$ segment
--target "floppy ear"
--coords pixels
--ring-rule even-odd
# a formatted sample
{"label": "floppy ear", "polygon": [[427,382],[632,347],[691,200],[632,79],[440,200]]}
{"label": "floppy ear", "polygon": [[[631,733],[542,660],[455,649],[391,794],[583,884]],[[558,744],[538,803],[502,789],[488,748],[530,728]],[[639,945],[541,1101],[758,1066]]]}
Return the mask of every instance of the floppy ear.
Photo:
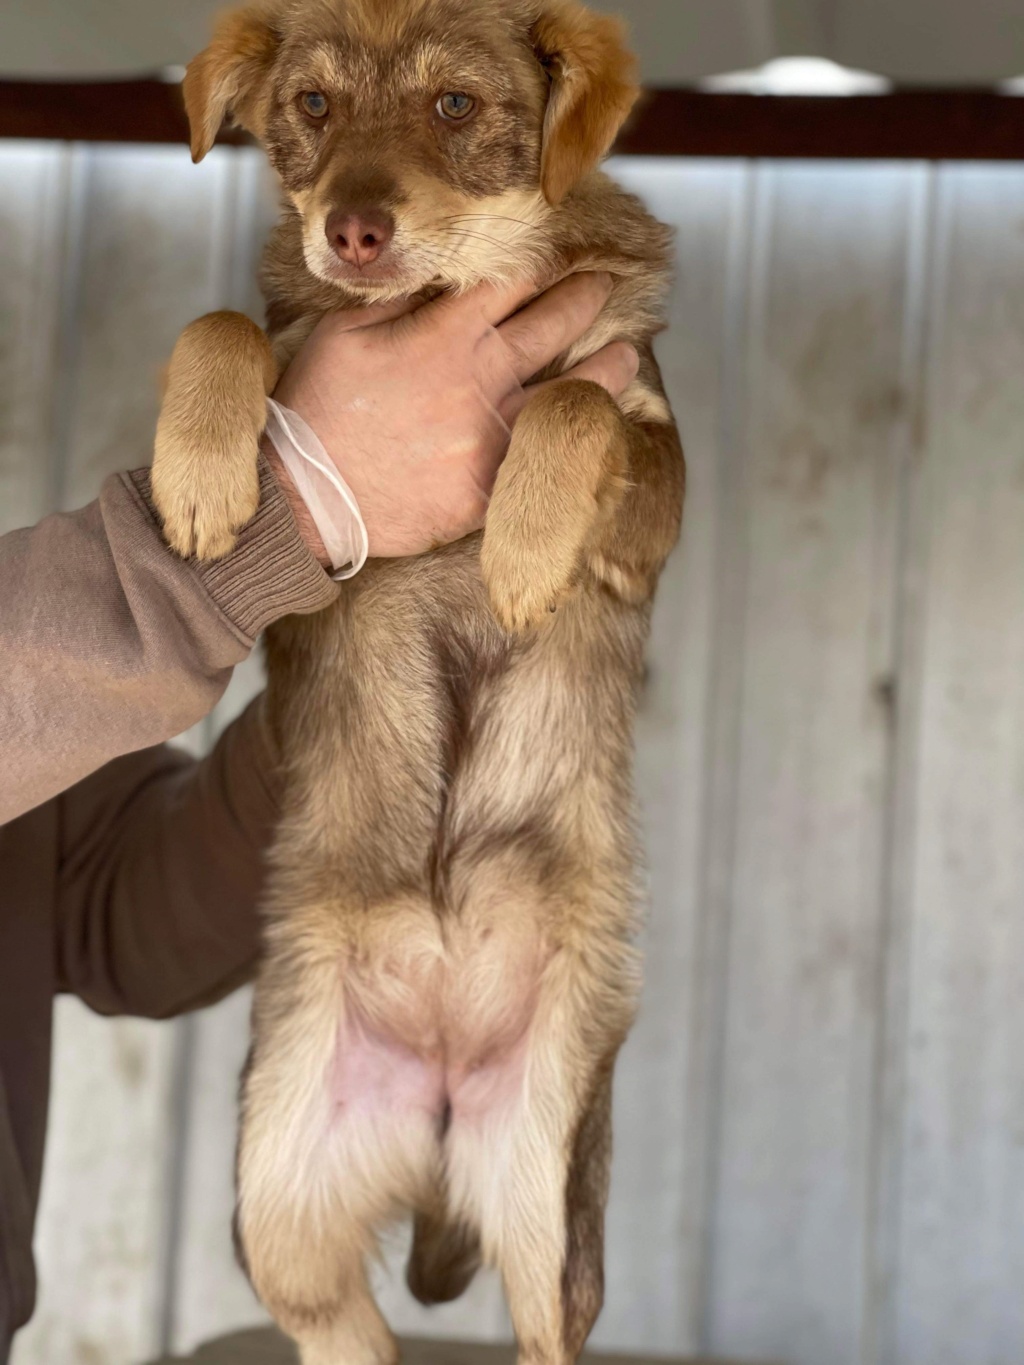
{"label": "floppy ear", "polygon": [[558,203],[580,179],[598,164],[610,147],[639,94],[636,59],[627,47],[625,26],[618,19],[592,13],[574,0],[548,0],[530,28],[531,39],[538,57],[550,76],[551,88],[544,124],[540,186],[549,203]]}
{"label": "floppy ear", "polygon": [[191,150],[193,161],[200,162],[213,145],[224,118],[228,114],[254,134],[259,132],[259,90],[271,67],[280,40],[265,12],[256,9],[243,9],[224,14],[218,22],[210,45],[188,64],[182,87],[191,133]]}

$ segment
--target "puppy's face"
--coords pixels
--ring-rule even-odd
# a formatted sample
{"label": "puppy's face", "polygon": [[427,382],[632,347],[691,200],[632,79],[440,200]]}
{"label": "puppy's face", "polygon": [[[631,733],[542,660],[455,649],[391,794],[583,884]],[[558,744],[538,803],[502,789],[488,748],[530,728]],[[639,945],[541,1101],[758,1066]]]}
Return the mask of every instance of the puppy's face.
{"label": "puppy's face", "polygon": [[486,278],[528,273],[545,216],[606,151],[636,97],[632,63],[616,21],[592,15],[573,0],[302,0],[276,9],[239,11],[224,18],[210,47],[189,66],[184,87],[196,160],[206,153],[228,111],[261,139],[301,222],[305,265],[316,277],[371,299],[412,294],[430,284],[461,288]]}

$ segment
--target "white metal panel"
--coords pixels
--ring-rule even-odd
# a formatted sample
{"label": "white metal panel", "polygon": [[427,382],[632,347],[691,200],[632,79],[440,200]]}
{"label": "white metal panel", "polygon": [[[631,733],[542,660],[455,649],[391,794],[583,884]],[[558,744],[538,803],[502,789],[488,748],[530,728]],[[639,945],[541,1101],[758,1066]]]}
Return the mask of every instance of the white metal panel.
{"label": "white metal panel", "polygon": [[611,170],[677,230],[678,268],[668,329],[657,343],[667,389],[683,431],[688,463],[687,497],[681,546],[670,561],[659,590],[638,729],[637,776],[650,874],[650,904],[644,940],[645,982],[641,1014],[616,1072],[615,1160],[607,1229],[607,1306],[594,1337],[597,1344],[676,1352],[696,1349],[699,1330],[696,1291],[701,1279],[708,1088],[704,1054],[709,1008],[713,1008],[701,881],[707,766],[712,761],[713,671],[720,584],[717,564],[722,550],[725,491],[720,476],[725,431],[720,416],[733,400],[727,349],[734,336],[750,173],[743,163],[676,163],[641,160],[617,162]]}
{"label": "white metal panel", "polygon": [[61,284],[64,278],[62,247],[67,204],[68,152],[58,144],[0,141],[0,420],[0,531],[30,524],[50,510],[52,485],[50,417],[55,387],[55,363]]}
{"label": "white metal panel", "polygon": [[73,507],[94,496],[103,477],[112,469],[136,467],[150,462],[162,371],[182,327],[220,302],[224,286],[225,259],[231,243],[229,220],[236,163],[229,152],[218,149],[196,168],[184,148],[79,148],[75,154],[87,162],[88,172],[73,230],[79,235],[80,260],[68,372],[60,377],[66,391],[64,505]]}
{"label": "white metal panel", "polygon": [[65,999],[56,1010],[54,1079],[43,1192],[35,1242],[41,1290],[36,1315],[15,1341],[12,1365],[131,1365],[156,1351],[163,1284],[162,1233],[166,1212],[165,1166],[171,1117],[171,1088],[175,1034],[166,1026],[132,1020],[102,1021],[73,999]]}
{"label": "white metal panel", "polygon": [[875,605],[892,597],[891,459],[904,397],[898,392],[913,171],[896,168],[780,165],[759,168],[755,236],[751,254],[743,458],[745,511],[733,552],[744,564],[741,628],[731,859],[724,893],[728,906],[728,985],[720,1059],[716,1181],[709,1250],[708,1344],[724,1353],[778,1356],[797,1365],[854,1365],[861,1357],[876,1035],[880,998],[877,988],[888,717],[880,684],[891,666]]}
{"label": "white metal panel", "polygon": [[882,1356],[887,1365],[1018,1365],[1024,1357],[1024,522],[1024,169],[980,167],[945,168],[940,175],[928,393],[922,466],[916,488],[923,533],[913,573],[920,581],[920,668],[909,713],[917,729],[915,766],[901,775],[916,837],[904,851],[910,934],[906,1112],[902,1137],[895,1331]]}

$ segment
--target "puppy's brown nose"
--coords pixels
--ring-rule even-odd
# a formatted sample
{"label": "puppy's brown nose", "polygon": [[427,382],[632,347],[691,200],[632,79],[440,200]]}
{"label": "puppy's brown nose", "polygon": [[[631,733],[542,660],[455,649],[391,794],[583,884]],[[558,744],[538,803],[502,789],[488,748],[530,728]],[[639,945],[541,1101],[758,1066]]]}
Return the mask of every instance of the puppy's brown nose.
{"label": "puppy's brown nose", "polygon": [[337,210],[328,217],[325,227],[326,236],[339,259],[360,268],[376,260],[386,248],[394,232],[394,218],[382,210],[352,212]]}

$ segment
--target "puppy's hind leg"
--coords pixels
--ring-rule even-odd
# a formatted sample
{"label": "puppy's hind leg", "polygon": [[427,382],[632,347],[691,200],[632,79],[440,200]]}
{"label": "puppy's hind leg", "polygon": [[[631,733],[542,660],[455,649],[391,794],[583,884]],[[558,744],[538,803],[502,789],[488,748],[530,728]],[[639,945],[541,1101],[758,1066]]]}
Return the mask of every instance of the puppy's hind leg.
{"label": "puppy's hind leg", "polygon": [[574,1365],[604,1304],[604,1222],[611,1149],[611,1068],[609,1063],[567,1129],[546,1131],[539,1111],[525,1117],[515,1156],[516,1174],[510,1179],[520,1187],[502,1211],[498,1259],[519,1347],[520,1365]]}
{"label": "puppy's hind leg", "polygon": [[[253,1287],[280,1327],[297,1341],[302,1365],[396,1365],[396,1343],[374,1300],[366,1266],[377,1250],[377,1234],[396,1214],[419,1204],[438,1178],[440,1162],[438,1134],[443,1075],[407,1047],[374,1031],[345,996],[337,963],[328,953],[317,968],[308,967],[287,986],[268,989],[268,978],[288,975],[288,965],[270,960],[258,988],[257,1010],[275,1014],[274,1026],[257,1035],[253,1064],[245,1079],[238,1170],[237,1242]],[[266,1007],[259,992],[276,1000]]]}
{"label": "puppy's hind leg", "polygon": [[340,1205],[323,1211],[323,1224],[298,1209],[294,1218],[277,1217],[267,1230],[274,1243],[255,1249],[250,1236],[243,1253],[255,1288],[279,1327],[289,1334],[298,1345],[301,1365],[398,1365],[398,1346],[374,1299],[367,1272],[367,1262],[377,1249],[371,1230]]}
{"label": "puppy's hind leg", "polygon": [[471,1101],[460,1116],[457,1098],[449,1153],[460,1206],[478,1214],[486,1257],[500,1269],[519,1348],[519,1365],[574,1365],[603,1304],[603,1231],[611,1151],[611,1078],[613,1061],[621,1037],[606,1037],[598,1043],[562,1011],[540,1009],[532,1029],[518,1097],[482,1111]]}
{"label": "puppy's hind leg", "polygon": [[180,336],[169,363],[166,389],[157,428],[152,475],[153,494],[168,543],[182,556],[194,554],[201,559],[219,559],[233,548],[238,530],[254,515],[260,497],[257,464],[259,441],[266,423],[266,397],[277,381],[277,366],[266,334],[243,314],[219,311],[192,322]]}

